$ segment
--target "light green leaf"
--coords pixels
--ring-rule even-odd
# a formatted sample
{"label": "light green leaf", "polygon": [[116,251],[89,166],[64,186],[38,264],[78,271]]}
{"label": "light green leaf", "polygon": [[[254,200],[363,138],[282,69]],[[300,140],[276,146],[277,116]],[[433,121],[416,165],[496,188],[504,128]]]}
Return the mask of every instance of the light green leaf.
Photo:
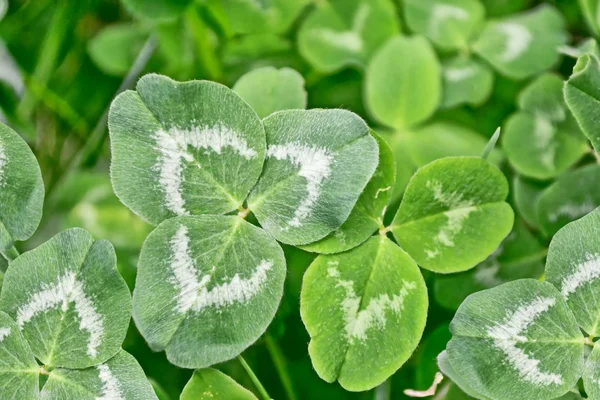
{"label": "light green leaf", "polygon": [[0,308],[14,318],[37,358],[45,364],[53,367],[84,368],[106,361],[119,351],[126,334],[131,315],[131,303],[129,290],[125,282],[116,269],[116,256],[111,244],[104,240],[94,241],[89,233],[81,229],[76,228],[61,232],[37,248],[21,255],[11,263],[6,273],[0,299]]}
{"label": "light green leaf", "polygon": [[148,237],[141,251],[133,302],[133,316],[139,330],[154,351],[165,351],[170,362],[183,368],[203,368],[232,358],[238,355],[262,335],[273,318],[282,295],[286,269],[283,253],[279,246],[267,233],[236,216],[201,216],[172,218],[162,223]]}
{"label": "light green leaf", "polygon": [[588,399],[593,400],[600,399],[600,344],[596,344],[591,353],[587,358],[583,375],[583,382],[586,393],[588,395]]}
{"label": "light green leaf", "polygon": [[581,328],[587,333],[596,337],[600,336],[600,235],[600,210],[596,209],[580,219],[566,225],[554,235],[550,244],[546,267],[546,280],[558,289],[574,314]]}
{"label": "light green leaf", "polygon": [[404,4],[405,16],[408,25],[413,32],[424,35],[435,44],[444,50],[467,49],[474,35],[477,34],[483,24],[485,11],[483,5],[477,0],[406,0]]}
{"label": "light green leaf", "polygon": [[475,391],[493,399],[529,400],[534,399],[551,399],[562,395],[575,386],[583,370],[584,358],[584,339],[575,319],[559,292],[551,284],[531,279],[523,279],[473,294],[460,306],[450,326],[453,337],[447,347],[450,364],[458,375]]}
{"label": "light green leaf", "polygon": [[281,242],[294,245],[308,244],[321,239],[342,225],[346,220],[379,163],[377,141],[370,135],[366,123],[355,114],[341,109],[331,110],[293,110],[277,112],[264,120],[268,146],[264,169],[259,181],[248,198],[248,207],[256,216],[263,228]]}
{"label": "light green leaf", "polygon": [[[439,121],[408,131],[401,131],[382,135],[393,150],[396,162],[396,186],[392,197],[393,201],[399,200],[413,174],[419,168],[442,157],[463,156],[478,156],[482,154],[487,142],[485,137],[466,127],[452,122]],[[487,159],[493,164],[499,164],[503,157],[501,152],[495,148]]]}
{"label": "light green leaf", "polygon": [[146,39],[146,35],[137,27],[130,23],[120,23],[105,27],[93,38],[88,43],[88,52],[92,60],[100,70],[107,74],[117,76],[124,76],[132,66],[139,52],[142,48]]}
{"label": "light green leaf", "polygon": [[196,370],[190,380],[186,385],[181,395],[180,400],[257,400],[255,395],[240,385],[234,380],[220,371],[210,368],[205,369]]}
{"label": "light green leaf", "polygon": [[210,7],[217,8],[228,18],[229,28],[233,34],[272,33],[282,33],[286,31],[298,16],[303,9],[312,1],[310,0],[209,0]]}
{"label": "light green leaf", "polygon": [[50,375],[41,392],[40,400],[98,400],[102,399],[121,400],[154,400],[158,399],[150,383],[135,358],[123,350],[122,350],[113,357],[104,363],[83,370],[57,369],[51,371]]}
{"label": "light green leaf", "polygon": [[441,100],[442,91],[441,66],[433,49],[427,40],[419,35],[410,38],[396,37],[391,39],[377,51],[367,69],[365,80],[365,102],[368,109],[375,119],[386,126],[398,129],[408,128],[426,120],[432,115],[437,108]]}
{"label": "light green leaf", "polygon": [[600,31],[600,13],[599,4],[598,0],[579,0],[578,4],[585,19],[592,32],[597,36]]}
{"label": "light green leaf", "polygon": [[435,276],[434,287],[434,293],[436,301],[445,308],[456,310],[467,296],[478,291],[491,288],[513,280],[527,278],[540,278],[545,270],[543,260],[546,255],[546,249],[542,247],[535,237],[528,231],[522,221],[517,220],[514,229],[491,255],[484,261],[471,270],[456,274],[442,275]]}
{"label": "light green leaf", "polygon": [[540,196],[548,185],[534,180],[530,180],[517,175],[513,180],[513,186],[512,191],[515,208],[528,225],[538,230],[540,226],[537,216],[537,203]]}
{"label": "light green leaf", "polygon": [[589,149],[586,141],[572,115],[567,108],[563,98],[563,79],[557,75],[551,74],[546,74],[541,76],[528,86],[520,95],[518,100],[521,111],[511,116],[503,128],[502,144],[508,158],[511,163],[520,174],[538,179],[549,179],[562,173],[578,161]]}
{"label": "light green leaf", "polygon": [[196,81],[178,83],[164,76],[149,74],[138,80],[137,92],[127,91],[118,96],[112,103],[109,116],[109,125],[112,149],[112,163],[111,174],[114,190],[123,203],[150,223],[155,224],[174,216],[205,214],[223,214],[234,210],[240,206],[260,175],[266,147],[264,129],[256,113],[234,92],[222,85],[206,81]]}
{"label": "light green leaf", "polygon": [[577,120],[583,132],[591,142],[596,152],[600,152],[600,128],[598,124],[598,118],[600,118],[600,61],[594,54],[585,54],[579,58],[573,70],[573,74],[566,83],[564,90],[565,99],[571,111]]}
{"label": "light green leaf", "polygon": [[479,157],[453,157],[438,160],[424,166],[415,173],[406,190],[403,200],[391,226],[392,231],[400,246],[410,254],[421,267],[437,272],[444,273],[458,272],[472,268],[489,256],[509,233],[512,228],[514,216],[512,209],[505,201],[508,194],[508,184],[503,174],[494,166]]}
{"label": "light green leaf", "polygon": [[150,1],[144,0],[122,0],[124,5],[127,10],[137,17],[144,19],[148,19],[160,21],[171,20],[176,18],[182,14],[186,9],[188,5],[192,3],[192,0],[154,0]]}
{"label": "light green leaf", "polygon": [[539,73],[552,67],[560,58],[557,48],[567,43],[568,36],[562,15],[553,7],[548,5],[542,5],[533,10],[498,20],[488,22],[478,40],[474,45],[474,51],[488,62],[502,74],[514,79],[523,79]]}
{"label": "light green leaf", "polygon": [[41,219],[44,196],[44,186],[39,166],[35,157],[26,143],[17,133],[7,126],[0,122],[0,205],[0,253],[11,248],[16,240],[23,241],[29,238],[36,230]]}
{"label": "light green leaf", "polygon": [[473,398],[485,400],[488,400],[489,398],[475,391],[464,377],[457,373],[450,362],[447,351],[445,350],[438,355],[437,360],[438,367],[439,367],[441,372],[450,379],[465,393]]}
{"label": "light green leaf", "polygon": [[307,94],[304,88],[304,79],[299,73],[292,69],[288,68],[277,69],[272,67],[263,67],[249,72],[240,78],[232,89],[253,108],[260,118],[264,118],[277,111],[291,109],[306,109]]}
{"label": "light green leaf", "polygon": [[300,247],[304,250],[313,252],[329,254],[350,250],[367,240],[377,229],[383,225],[383,215],[390,201],[395,179],[395,166],[394,157],[391,149],[383,139],[372,132],[379,145],[379,164],[373,175],[344,224],[339,228],[320,241]]}
{"label": "light green leaf", "polygon": [[442,92],[443,94],[441,105],[442,108],[451,108],[463,104],[468,104],[476,106],[480,105],[486,101],[491,94],[493,88],[494,76],[493,71],[487,66],[476,59],[464,56],[458,56],[445,61],[442,66],[443,88]]}
{"label": "light green leaf", "polygon": [[328,382],[338,381],[346,390],[355,391],[368,390],[380,384],[396,371],[410,356],[415,349],[422,335],[426,319],[428,303],[426,286],[417,266],[405,252],[384,236],[372,238],[353,250],[336,255],[320,256],[311,264],[304,277],[301,298],[301,313],[302,319],[311,337],[309,352],[314,367],[321,378]]}
{"label": "light green leaf", "polygon": [[298,33],[298,44],[300,54],[319,71],[330,73],[348,65],[365,66],[372,55],[387,39],[399,33],[399,25],[394,6],[390,0],[335,0],[328,2],[320,2],[303,23]]}
{"label": "light green leaf", "polygon": [[600,165],[589,165],[566,173],[561,176],[541,194],[538,200],[536,209],[538,221],[543,232],[549,237],[553,236],[558,230],[568,223],[585,215],[600,206],[600,191],[595,189],[600,179]]}
{"label": "light green leaf", "polygon": [[0,383],[0,398],[5,399],[37,399],[39,391],[39,375],[40,369],[29,346],[20,331],[18,325],[6,314],[0,311]]}

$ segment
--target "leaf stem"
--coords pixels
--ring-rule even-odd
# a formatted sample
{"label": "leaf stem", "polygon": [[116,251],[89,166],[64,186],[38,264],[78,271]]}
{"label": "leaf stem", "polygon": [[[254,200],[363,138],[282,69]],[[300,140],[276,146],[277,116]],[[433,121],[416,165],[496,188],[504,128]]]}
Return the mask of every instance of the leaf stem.
{"label": "leaf stem", "polygon": [[[104,143],[106,136],[106,127],[108,119],[109,105],[95,126],[91,134],[82,149],[73,157],[57,180],[48,186],[46,205],[50,209],[53,207],[57,199],[56,198],[57,189],[61,187],[70,175],[76,171],[83,165],[87,163],[90,158]],[[142,48],[135,61],[117,90],[115,96],[127,89],[133,86],[137,78],[144,68],[155,51],[157,46],[157,42],[153,34],[147,40]]]}
{"label": "leaf stem", "polygon": [[296,400],[296,396],[294,392],[293,385],[292,381],[285,364],[285,358],[282,351],[278,344],[268,332],[264,336],[266,347],[270,354],[284,389],[289,400]]}
{"label": "leaf stem", "polygon": [[389,379],[388,379],[381,384],[375,388],[374,399],[375,400],[389,400],[391,395],[391,384]]}
{"label": "leaf stem", "polygon": [[18,251],[15,247],[14,244],[11,248],[1,251],[1,252],[5,259],[9,260],[7,261],[12,261],[18,257],[20,255]]}
{"label": "leaf stem", "polygon": [[237,358],[240,363],[243,367],[249,376],[255,386],[264,400],[272,400],[268,393],[255,374],[251,368],[240,354]]}

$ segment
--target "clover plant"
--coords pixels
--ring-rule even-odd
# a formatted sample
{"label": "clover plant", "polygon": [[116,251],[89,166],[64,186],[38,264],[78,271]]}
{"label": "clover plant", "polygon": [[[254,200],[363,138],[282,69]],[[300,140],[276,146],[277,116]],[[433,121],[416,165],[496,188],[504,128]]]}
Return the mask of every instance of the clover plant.
{"label": "clover plant", "polygon": [[511,0],[155,0],[26,2],[0,0],[0,398],[25,400],[368,399],[501,400],[600,399],[600,154],[600,10],[598,0],[565,1]]}

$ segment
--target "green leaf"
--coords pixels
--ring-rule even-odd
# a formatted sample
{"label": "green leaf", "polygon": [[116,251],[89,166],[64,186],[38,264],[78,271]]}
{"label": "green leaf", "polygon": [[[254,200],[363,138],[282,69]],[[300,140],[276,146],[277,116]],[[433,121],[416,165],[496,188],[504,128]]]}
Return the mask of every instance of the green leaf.
{"label": "green leaf", "polygon": [[535,229],[539,229],[540,225],[537,214],[537,203],[542,193],[548,185],[537,181],[527,179],[518,175],[513,178],[513,186],[512,191],[515,208],[528,225]]}
{"label": "green leaf", "polygon": [[257,400],[255,395],[240,385],[234,380],[220,371],[210,368],[205,369],[196,370],[190,380],[186,385],[180,397],[181,400]]}
{"label": "green leaf", "polygon": [[568,223],[585,215],[600,206],[600,191],[595,189],[600,178],[600,165],[589,165],[573,171],[569,171],[561,176],[540,195],[537,204],[537,218],[540,224],[542,231],[549,237],[553,236],[558,230]]}
{"label": "green leaf", "polygon": [[587,333],[596,337],[600,336],[600,237],[598,236],[600,223],[600,210],[596,209],[580,219],[566,225],[554,235],[550,244],[546,267],[546,280],[554,285],[560,292],[575,316],[581,328]]}
{"label": "green leaf", "polygon": [[447,348],[450,363],[459,376],[478,393],[494,399],[551,399],[562,395],[575,386],[583,370],[584,358],[584,339],[575,319],[559,292],[551,284],[531,279],[523,279],[473,294],[461,305],[450,325],[453,336]]}
{"label": "green leaf", "polygon": [[277,69],[272,67],[263,67],[249,72],[240,78],[232,89],[253,108],[261,119],[277,111],[291,109],[306,109],[307,95],[304,85],[304,79],[299,73],[292,69],[288,68]]}
{"label": "green leaf", "polygon": [[396,37],[391,39],[377,51],[367,69],[365,80],[365,102],[368,109],[377,121],[387,126],[398,129],[409,128],[429,118],[437,108],[441,100],[442,92],[441,66],[433,49],[427,40],[419,35],[410,38]]}
{"label": "green leaf", "polygon": [[0,252],[10,249],[16,240],[23,241],[29,238],[36,230],[41,220],[44,197],[44,186],[39,166],[35,157],[26,143],[17,133],[7,126],[0,122],[0,205]]}
{"label": "green leaf", "polygon": [[593,347],[592,353],[588,357],[586,361],[585,368],[583,374],[583,382],[585,390],[588,396],[588,399],[595,400],[600,398],[600,344],[598,344]]}
{"label": "green leaf", "polygon": [[116,258],[114,249],[108,241],[102,240],[94,241],[89,233],[81,229],[76,228],[61,232],[37,248],[21,255],[11,263],[6,273],[0,299],[0,308],[14,318],[37,358],[45,364],[53,367],[84,368],[106,361],[119,351],[126,334],[131,315],[131,303],[129,290],[125,282],[116,269]]}
{"label": "green leaf", "polygon": [[579,58],[573,70],[573,74],[566,83],[564,90],[565,99],[571,111],[577,120],[583,132],[591,142],[596,152],[600,152],[600,129],[597,122],[600,117],[600,108],[598,105],[600,101],[600,61],[594,54],[585,54]]}
{"label": "green leaf", "polygon": [[399,25],[394,6],[390,0],[334,0],[329,2],[318,3],[316,7],[304,21],[298,33],[298,45],[300,54],[312,65],[318,70],[325,73],[330,73],[349,65],[365,66],[374,52],[391,37],[399,33]]}
{"label": "green leaf", "polygon": [[[399,200],[413,174],[418,168],[443,157],[462,156],[478,156],[482,154],[487,143],[486,138],[474,131],[464,126],[449,121],[439,121],[408,131],[401,131],[383,135],[393,150],[396,162],[396,184],[391,201]],[[494,149],[488,158],[492,164],[499,164],[502,159],[501,151]]]}
{"label": "green leaf", "polygon": [[409,28],[414,32],[425,36],[442,49],[446,50],[467,49],[472,38],[481,28],[483,24],[485,11],[483,5],[477,0],[408,0],[404,2],[405,17]]}
{"label": "green leaf", "polygon": [[20,331],[18,325],[6,314],[0,311],[0,380],[3,384],[0,387],[0,398],[5,399],[37,399],[39,391],[39,375],[40,369],[29,346]]}
{"label": "green leaf", "polygon": [[471,270],[456,274],[435,276],[434,287],[434,295],[437,302],[444,307],[453,310],[457,309],[467,296],[478,291],[491,288],[513,280],[527,278],[540,278],[544,271],[543,260],[546,254],[546,249],[541,246],[537,240],[527,229],[521,220],[517,220],[514,229],[491,255],[484,261]]}
{"label": "green leaf", "polygon": [[486,102],[492,92],[494,79],[493,71],[487,66],[476,59],[464,56],[457,56],[457,57],[449,59],[443,63],[442,68],[443,86],[441,108],[451,108],[463,104],[469,104],[474,106],[478,106]]}
{"label": "green leaf", "polygon": [[523,90],[518,99],[519,105],[522,111],[512,115],[507,122],[503,131],[502,140],[503,147],[510,162],[520,174],[539,179],[546,179],[554,177],[562,173],[578,161],[589,149],[586,141],[563,99],[563,80],[558,75],[546,74],[541,76]]}
{"label": "green leaf", "polygon": [[145,41],[146,35],[142,32],[135,25],[128,23],[118,23],[104,28],[93,38],[88,43],[88,52],[92,60],[100,70],[107,74],[117,76],[125,76],[133,64]]}
{"label": "green leaf", "polygon": [[466,379],[461,375],[457,373],[450,362],[448,354],[446,350],[444,350],[438,355],[437,360],[438,367],[439,367],[441,372],[450,379],[464,392],[469,396],[473,398],[486,400],[490,399],[488,397],[484,396],[473,389]]}
{"label": "green leaf", "polygon": [[277,112],[264,120],[268,146],[264,169],[259,181],[248,198],[249,209],[254,213],[263,228],[281,242],[294,245],[308,244],[321,239],[342,225],[346,220],[379,163],[377,141],[370,135],[366,123],[356,115],[343,109],[332,110],[293,110]]}
{"label": "green leaf", "polygon": [[586,21],[592,32],[596,35],[600,32],[600,28],[599,23],[600,23],[599,4],[598,0],[579,0],[578,3],[580,7],[582,13]]}
{"label": "green leaf", "polygon": [[377,229],[383,225],[383,217],[391,197],[395,179],[395,166],[394,157],[391,149],[383,139],[372,132],[379,146],[379,164],[371,179],[364,190],[346,221],[336,230],[320,241],[300,247],[304,250],[313,252],[329,254],[350,250],[367,240]]}
{"label": "green leaf", "polygon": [[162,21],[172,20],[181,15],[192,2],[192,0],[154,0],[150,1],[144,0],[122,0],[126,9],[138,18]]}
{"label": "green leaf", "polygon": [[424,166],[415,173],[406,190],[403,200],[391,226],[394,235],[401,247],[413,257],[421,267],[437,272],[444,273],[458,272],[470,269],[489,256],[509,233],[512,228],[514,216],[511,208],[505,201],[508,194],[508,184],[503,174],[494,166],[479,157],[453,157],[438,160]]}
{"label": "green leaf", "polygon": [[235,210],[240,206],[260,175],[266,147],[264,129],[256,113],[234,92],[222,85],[206,81],[196,81],[178,83],[164,76],[149,74],[138,80],[137,91],[125,91],[112,102],[109,117],[112,152],[111,176],[115,192],[124,204],[147,221],[155,225],[168,218],[175,216],[206,214],[222,214]]}
{"label": "green leaf", "polygon": [[141,251],[133,302],[133,316],[139,330],[154,351],[166,350],[167,357],[171,363],[184,368],[203,368],[235,357],[260,337],[274,316],[282,296],[286,268],[283,253],[279,246],[267,233],[236,216],[200,216],[172,218],[162,223],[149,235]]}
{"label": "green leaf", "polygon": [[83,370],[57,369],[51,371],[50,375],[41,392],[40,400],[70,399],[87,400],[112,399],[127,400],[154,400],[158,399],[150,383],[135,358],[123,350],[122,350],[113,357],[104,363]]}
{"label": "green leaf", "polygon": [[474,51],[489,63],[502,74],[514,79],[522,79],[532,76],[550,68],[559,60],[560,55],[556,48],[566,44],[568,37],[562,15],[553,7],[548,5],[542,5],[533,10],[498,20],[488,22],[478,40],[473,47]]}
{"label": "green leaf", "polygon": [[355,391],[368,390],[380,384],[396,371],[413,353],[422,335],[426,319],[428,303],[426,286],[417,266],[405,252],[384,236],[378,236],[371,239],[351,251],[336,255],[319,256],[308,269],[304,277],[301,298],[301,313],[302,319],[311,337],[309,352],[314,367],[321,378],[328,382],[338,381],[346,390]]}
{"label": "green leaf", "polygon": [[233,34],[276,33],[282,33],[286,31],[302,11],[310,2],[310,0],[260,0],[256,1],[240,0],[209,0],[210,7],[217,8],[228,18],[229,26]]}

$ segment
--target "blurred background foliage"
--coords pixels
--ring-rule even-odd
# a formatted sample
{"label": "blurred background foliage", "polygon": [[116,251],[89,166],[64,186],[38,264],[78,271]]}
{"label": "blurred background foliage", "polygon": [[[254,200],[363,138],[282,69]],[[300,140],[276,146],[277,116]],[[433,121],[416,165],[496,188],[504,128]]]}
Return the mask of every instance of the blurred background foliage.
{"label": "blurred background foliage", "polygon": [[[260,67],[293,68],[304,78],[309,108],[326,107],[350,109],[365,118],[373,129],[382,134],[395,151],[398,178],[394,196],[396,206],[413,171],[436,158],[452,155],[479,155],[498,125],[504,128],[501,144],[491,157],[512,181],[511,200],[519,216],[513,233],[496,253],[474,270],[445,277],[424,271],[432,297],[425,337],[412,359],[375,392],[354,394],[318,379],[306,351],[309,338],[298,313],[302,275],[315,256],[294,248],[285,247],[288,267],[285,295],[277,316],[265,336],[243,354],[275,399],[404,398],[404,388],[427,389],[437,369],[434,359],[449,339],[448,321],[467,294],[513,279],[540,276],[549,239],[561,226],[600,205],[600,192],[591,190],[600,171],[577,125],[569,118],[558,118],[547,110],[554,107],[568,113],[562,101],[562,81],[571,74],[578,53],[597,50],[595,40],[586,40],[599,30],[591,1],[548,0],[541,17],[538,0],[471,0],[470,21],[438,30],[427,26],[428,0],[175,0],[165,1],[129,0],[0,0],[0,93],[1,118],[28,140],[40,164],[46,188],[46,206],[41,230],[19,250],[32,249],[66,227],[81,226],[98,238],[110,240],[117,249],[120,271],[133,290],[138,252],[151,227],[132,214],[113,194],[109,176],[110,151],[106,127],[106,109],[119,90],[133,87],[137,78],[147,72],[158,72],[178,80],[209,79],[232,87],[243,74]],[[176,399],[193,371],[171,366],[163,353],[152,353],[132,324],[124,348],[136,357],[164,399]],[[534,30],[535,49],[523,59],[506,66],[497,56],[493,20],[513,18]],[[235,361],[217,366],[246,387],[255,390],[241,366]],[[544,122],[555,133],[550,142],[538,146],[531,134]],[[447,382],[437,399],[469,398]],[[473,72],[473,80],[458,84],[450,72],[467,68]],[[368,2],[371,14],[360,17],[360,8]],[[550,152],[555,155],[551,167],[543,162]],[[552,69],[554,75],[537,76]],[[7,268],[0,258],[0,271]]]}

